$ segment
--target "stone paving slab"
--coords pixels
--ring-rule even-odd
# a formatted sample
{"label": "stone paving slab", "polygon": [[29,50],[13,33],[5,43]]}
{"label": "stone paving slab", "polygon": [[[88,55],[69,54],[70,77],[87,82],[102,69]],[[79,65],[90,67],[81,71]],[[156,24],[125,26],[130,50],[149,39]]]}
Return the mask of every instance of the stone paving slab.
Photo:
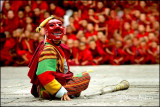
{"label": "stone paving slab", "polygon": [[[159,65],[124,65],[118,66],[106,65],[102,65],[100,66],[73,66],[72,65],[71,70],[75,75],[81,72],[92,69],[94,71],[90,73],[91,77],[91,80],[88,89],[82,92],[80,97],[78,98],[72,99],[71,101],[49,100],[44,100],[40,98],[34,98],[30,93],[31,83],[30,85],[30,80],[27,75],[29,68],[27,67],[1,67],[1,106],[125,106],[123,105],[130,106],[159,106]],[[96,96],[92,97],[85,97],[85,95],[90,95],[94,94],[99,93],[102,88],[107,87],[105,88],[110,87],[117,84],[123,80],[127,80],[130,84],[130,88],[127,90],[119,91]]]}

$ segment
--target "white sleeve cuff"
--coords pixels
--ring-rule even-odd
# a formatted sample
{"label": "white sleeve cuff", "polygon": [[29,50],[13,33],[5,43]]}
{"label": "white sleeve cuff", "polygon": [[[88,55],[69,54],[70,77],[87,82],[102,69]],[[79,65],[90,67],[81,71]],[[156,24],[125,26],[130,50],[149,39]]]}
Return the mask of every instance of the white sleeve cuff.
{"label": "white sleeve cuff", "polygon": [[60,98],[65,94],[67,93],[67,90],[62,86],[60,90],[56,93],[55,97]]}

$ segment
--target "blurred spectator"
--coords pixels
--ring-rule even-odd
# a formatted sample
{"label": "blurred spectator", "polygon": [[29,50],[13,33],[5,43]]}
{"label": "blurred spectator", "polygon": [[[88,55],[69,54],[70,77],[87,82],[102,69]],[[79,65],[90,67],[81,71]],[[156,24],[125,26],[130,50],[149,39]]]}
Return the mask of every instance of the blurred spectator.
{"label": "blurred spectator", "polygon": [[66,31],[67,38],[70,39],[76,40],[77,39],[75,34],[73,34],[73,31],[71,26],[69,26],[71,25],[67,26]]}
{"label": "blurred spectator", "polygon": [[127,64],[134,64],[135,62],[134,63],[135,59],[135,56],[136,48],[133,43],[133,42],[129,37],[126,41],[126,43],[124,47],[124,52],[125,50],[126,54],[125,60]]}
{"label": "blurred spectator", "polygon": [[86,43],[85,42],[81,42],[80,41],[78,54],[75,60],[71,62],[70,61],[70,65],[92,65],[93,61],[93,59],[92,55],[90,51],[86,46]]}
{"label": "blurred spectator", "polygon": [[98,1],[97,4],[96,9],[95,7],[97,15],[101,15],[105,13],[105,9],[104,5],[102,1]]}
{"label": "blurred spectator", "polygon": [[87,39],[90,37],[96,37],[97,33],[96,29],[95,31],[94,28],[94,27],[92,23],[88,23],[87,26],[87,33],[86,31],[85,35]]}
{"label": "blurred spectator", "polygon": [[99,15],[98,18],[98,24],[96,24],[96,26],[95,30],[100,31],[101,31],[105,32],[107,28],[107,21],[106,21],[104,16],[103,15]]}
{"label": "blurred spectator", "polygon": [[31,9],[30,5],[26,5],[25,8],[25,12],[24,13],[26,17],[32,17],[33,15],[33,13]]}
{"label": "blurred spectator", "polygon": [[145,28],[143,24],[140,24],[138,27],[139,32],[137,36],[138,39],[142,37],[148,36],[148,34],[145,30]]}
{"label": "blurred spectator", "polygon": [[32,1],[32,10],[37,9],[35,8],[39,8],[41,13],[43,13],[48,10],[48,5],[46,1],[43,1],[40,0],[36,1]]}
{"label": "blurred spectator", "polygon": [[93,64],[98,65],[103,64],[104,60],[103,62],[103,58],[105,55],[102,50],[98,47],[96,45],[96,41],[93,39],[89,41],[89,50],[90,50],[93,57]]}
{"label": "blurred spectator", "polygon": [[49,6],[49,10],[50,14],[55,16],[57,18],[61,18],[59,19],[64,20],[62,18],[65,14],[65,10],[58,6],[57,6],[53,3],[52,2]]}
{"label": "blurred spectator", "polygon": [[6,18],[8,13],[8,12],[11,8],[11,7],[10,3],[6,1],[6,3],[5,1],[2,9],[4,11],[2,11]]}
{"label": "blurred spectator", "polygon": [[31,33],[30,32],[26,30],[24,33],[24,35],[22,39],[18,48],[18,52],[17,52],[19,56],[21,56],[25,62],[25,64],[26,66],[29,62],[35,50],[33,42],[33,39],[31,39]]}
{"label": "blurred spectator", "polygon": [[9,32],[10,33],[11,33],[16,29],[18,28],[18,22],[17,18],[12,10],[9,10],[6,18],[4,22],[4,30]]}
{"label": "blurred spectator", "polygon": [[39,8],[35,8],[34,11],[33,18],[33,22],[35,26],[39,26],[39,24],[40,24],[42,20],[40,19],[43,17],[43,13],[41,13]]}
{"label": "blurred spectator", "polygon": [[[94,9],[90,8],[88,11],[88,16],[89,14],[88,18],[88,22],[91,23],[95,24],[93,23],[99,23],[98,18],[94,12]],[[105,19],[104,18],[104,20],[105,20]]]}
{"label": "blurred spectator", "polygon": [[9,32],[5,32],[6,37],[6,41],[5,41],[4,45],[1,50],[1,62],[3,62],[2,65],[4,64],[6,66],[11,65],[12,62],[13,64],[13,59],[12,52],[11,52],[13,48],[14,48],[16,44],[14,39]]}
{"label": "blurred spectator", "polygon": [[113,52],[114,54],[113,60],[111,60],[111,63],[114,65],[118,65],[126,63],[125,62],[125,53],[122,49],[122,42],[120,41],[116,41],[115,47]]}
{"label": "blurred spectator", "polygon": [[24,11],[23,10],[19,10],[18,13],[18,19],[17,17],[18,24],[18,28],[24,28],[26,23],[25,24],[26,17],[24,15]]}
{"label": "blurred spectator", "polygon": [[151,44],[148,48],[147,53],[148,51],[148,60],[149,60],[151,64],[155,64],[156,62],[157,48],[157,44],[154,40],[152,43],[151,41]]}
{"label": "blurred spectator", "polygon": [[33,40],[33,47],[35,51],[39,43],[40,34],[38,33],[34,33],[32,38]]}

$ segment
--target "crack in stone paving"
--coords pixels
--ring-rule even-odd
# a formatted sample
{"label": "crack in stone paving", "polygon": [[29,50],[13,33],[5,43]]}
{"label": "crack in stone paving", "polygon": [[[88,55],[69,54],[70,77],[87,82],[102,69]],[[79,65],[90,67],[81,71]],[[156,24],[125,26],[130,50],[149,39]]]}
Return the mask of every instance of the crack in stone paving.
{"label": "crack in stone paving", "polygon": [[12,86],[0,87],[3,88],[7,88],[20,87],[27,88],[31,86],[21,85],[17,85],[19,86]]}
{"label": "crack in stone paving", "polygon": [[1,104],[8,104],[13,102],[17,100],[17,98],[9,102],[4,102]]}

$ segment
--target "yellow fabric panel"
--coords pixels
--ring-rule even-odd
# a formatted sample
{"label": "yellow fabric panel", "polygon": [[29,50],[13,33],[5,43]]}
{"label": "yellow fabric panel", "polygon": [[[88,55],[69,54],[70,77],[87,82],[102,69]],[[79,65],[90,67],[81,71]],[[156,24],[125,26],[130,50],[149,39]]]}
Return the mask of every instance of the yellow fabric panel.
{"label": "yellow fabric panel", "polygon": [[52,95],[56,93],[56,91],[57,93],[60,88],[61,88],[61,84],[55,79],[53,80],[44,86],[45,89]]}
{"label": "yellow fabric panel", "polygon": [[46,54],[56,54],[56,52],[54,51],[43,51],[42,50],[41,55]]}
{"label": "yellow fabric panel", "polygon": [[39,57],[39,62],[45,59],[56,59],[58,57],[54,56],[50,55],[51,56],[44,56],[40,58]]}
{"label": "yellow fabric panel", "polygon": [[52,47],[47,45],[46,45],[40,55],[39,62],[45,59],[57,59],[57,54],[54,49],[52,45]]}
{"label": "yellow fabric panel", "polygon": [[54,50],[53,46],[46,46],[45,45],[44,50],[49,49],[53,49]]}

